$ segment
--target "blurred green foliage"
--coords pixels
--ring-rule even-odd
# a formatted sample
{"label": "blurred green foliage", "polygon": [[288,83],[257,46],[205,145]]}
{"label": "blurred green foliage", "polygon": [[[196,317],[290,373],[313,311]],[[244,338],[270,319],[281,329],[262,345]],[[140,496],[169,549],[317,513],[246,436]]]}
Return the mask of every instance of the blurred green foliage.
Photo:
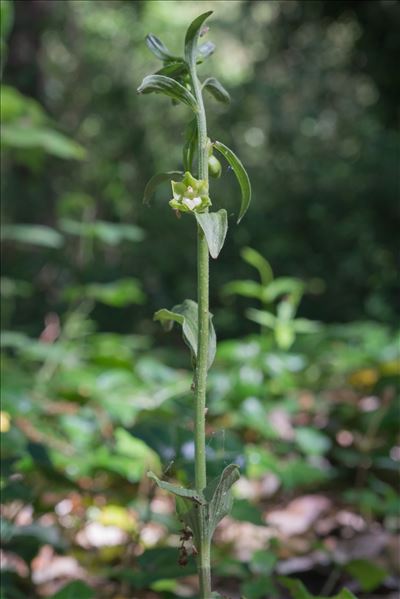
{"label": "blurred green foliage", "polygon": [[[239,149],[254,185],[254,202],[242,227],[235,230],[236,182],[216,181],[216,203],[224,196],[232,225],[221,257],[212,267],[212,309],[220,342],[210,380],[207,447],[210,478],[230,462],[241,464],[242,476],[232,517],[222,528],[215,552],[216,587],[223,595],[236,592],[250,599],[327,596],[343,599],[388,595],[398,587],[399,573],[391,549],[398,526],[398,346],[395,326],[396,168],[396,81],[399,10],[395,2],[202,2],[216,11],[211,24],[221,42],[211,67],[235,99],[232,107],[217,106],[210,114],[210,133]],[[179,149],[184,135],[182,109],[150,97],[139,104],[135,91],[151,59],[142,39],[149,30],[161,36],[172,50],[199,6],[190,2],[64,1],[2,2],[2,241],[4,245],[1,296],[2,336],[1,477],[3,569],[1,599],[74,597],[108,599],[196,596],[190,584],[193,559],[185,569],[177,565],[177,522],[168,503],[143,476],[148,469],[187,486],[193,479],[192,398],[188,358],[177,331],[166,340],[151,318],[155,307],[175,305],[183,297],[194,297],[194,233],[177,221],[167,206],[170,192],[161,186],[150,208],[141,206],[146,181],[153,172],[181,167]],[[273,510],[286,509],[285,522],[291,522],[290,502],[315,496],[328,498],[333,505],[317,527],[286,535],[271,525]],[[63,557],[64,574],[46,578],[43,573]],[[240,552],[253,537],[259,543]],[[109,533],[117,540],[98,542]]]}

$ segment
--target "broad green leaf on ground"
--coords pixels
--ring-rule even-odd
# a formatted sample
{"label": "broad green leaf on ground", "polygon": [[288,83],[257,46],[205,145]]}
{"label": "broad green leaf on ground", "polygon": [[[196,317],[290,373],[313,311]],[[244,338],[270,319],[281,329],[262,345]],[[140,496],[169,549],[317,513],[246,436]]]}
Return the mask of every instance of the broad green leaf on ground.
{"label": "broad green leaf on ground", "polygon": [[217,141],[212,144],[225,158],[230,165],[239,183],[241,190],[241,205],[237,222],[239,223],[248,209],[251,199],[251,184],[247,173],[241,161],[232,150],[220,142]]}
{"label": "broad green leaf on ground", "polygon": [[195,490],[182,487],[160,480],[154,473],[150,471],[147,475],[150,478],[155,481],[158,487],[171,493],[175,495],[191,501],[197,504],[204,504],[205,502],[204,498]]}
{"label": "broad green leaf on ground", "polygon": [[[281,577],[277,580],[279,580],[280,584],[286,588],[290,592],[292,599],[329,599],[319,596],[317,596],[310,594],[301,581],[296,579],[292,579],[288,577]],[[352,592],[345,588],[343,588],[340,592],[330,598],[331,599],[357,599],[355,595]]]}
{"label": "broad green leaf on ground", "polygon": [[148,34],[146,37],[146,44],[149,49],[156,57],[162,61],[178,61],[183,60],[178,57],[173,55],[168,49],[162,41],[153,34]]}
{"label": "broad green leaf on ground", "polygon": [[205,80],[202,87],[206,90],[218,101],[225,104],[229,104],[231,100],[228,92],[219,81],[219,80],[213,77],[210,77]]}
{"label": "broad green leaf on ground", "polygon": [[185,40],[185,58],[188,65],[195,66],[198,54],[198,49],[197,45],[203,24],[208,17],[213,13],[213,11],[209,11],[202,14],[195,19],[190,25],[186,33]]}
{"label": "broad green leaf on ground", "polygon": [[20,123],[5,124],[1,128],[1,141],[4,148],[31,149],[41,149],[46,152],[60,158],[82,160],[85,158],[86,152],[84,148],[78,144],[57,131],[46,127],[35,127]]}
{"label": "broad green leaf on ground", "polygon": [[[182,326],[183,337],[186,343],[189,347],[193,356],[197,358],[198,330],[198,308],[197,303],[192,300],[186,300],[181,304],[174,306],[172,310],[162,309],[156,312],[153,319],[161,322],[165,330],[170,331],[175,321]],[[209,313],[209,337],[208,360],[208,367],[209,369],[215,357],[216,347],[216,336],[214,327],[212,323],[212,315]]]}
{"label": "broad green leaf on ground", "polygon": [[64,586],[64,587],[55,594],[48,598],[50,599],[93,599],[95,595],[93,589],[92,589],[82,581],[73,581]]}
{"label": "broad green leaf on ground", "polygon": [[388,573],[384,568],[377,564],[365,559],[355,559],[345,565],[345,570],[354,578],[358,581],[362,590],[368,593],[373,591],[378,588],[387,577]]}
{"label": "broad green leaf on ground", "polygon": [[[159,173],[152,176],[146,185],[143,198],[143,203],[149,205],[152,197],[157,187],[161,184],[166,181],[170,181],[176,177],[182,177],[184,173],[181,171],[166,171],[168,172]],[[184,170],[190,170],[189,168]]]}
{"label": "broad green leaf on ground", "polygon": [[21,243],[36,245],[56,249],[61,247],[64,242],[63,236],[57,231],[49,227],[41,225],[20,224],[16,225],[4,225],[1,230],[1,241],[15,241]]}
{"label": "broad green leaf on ground", "polygon": [[198,109],[197,102],[193,94],[177,81],[167,76],[154,74],[156,75],[152,75],[146,76],[137,90],[137,93],[142,94],[146,94],[154,92],[166,95],[177,101],[182,102],[189,106],[196,113]]}
{"label": "broad green leaf on ground", "polygon": [[206,239],[210,254],[214,259],[217,258],[224,244],[228,227],[227,214],[226,210],[222,209],[217,212],[201,213],[195,213],[196,219],[204,234]]}
{"label": "broad green leaf on ground", "polygon": [[258,270],[260,277],[262,285],[266,286],[271,283],[274,277],[272,269],[269,263],[258,251],[250,247],[246,247],[242,249],[241,253],[242,259]]}

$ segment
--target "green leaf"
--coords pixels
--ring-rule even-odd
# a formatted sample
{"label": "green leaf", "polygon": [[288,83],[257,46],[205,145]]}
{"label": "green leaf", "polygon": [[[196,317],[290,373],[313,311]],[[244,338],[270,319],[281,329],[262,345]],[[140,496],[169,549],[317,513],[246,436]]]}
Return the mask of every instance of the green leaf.
{"label": "green leaf", "polygon": [[27,125],[23,123],[4,124],[1,129],[1,141],[4,147],[8,147],[20,149],[33,149],[38,148],[43,150],[48,153],[63,159],[72,159],[81,160],[85,158],[86,152],[84,148],[60,133],[47,127],[35,127]]}
{"label": "green leaf", "polygon": [[246,316],[251,320],[261,325],[261,326],[265,326],[272,329],[275,329],[277,320],[275,316],[272,313],[265,310],[262,311],[254,308],[249,308],[246,312]]}
{"label": "green leaf", "polygon": [[64,241],[63,236],[57,231],[49,227],[40,225],[28,225],[21,224],[19,225],[6,225],[2,227],[1,236],[1,240],[14,241],[22,243],[57,249],[63,245]]}
{"label": "green leaf", "polygon": [[293,277],[280,277],[270,282],[264,292],[264,301],[268,302],[272,302],[276,300],[279,296],[284,295],[292,295],[295,299],[302,295],[305,286],[303,281],[300,280]]}
{"label": "green leaf", "polygon": [[212,144],[226,159],[232,168],[240,185],[242,197],[241,200],[241,206],[237,222],[239,223],[248,209],[251,199],[251,184],[247,173],[242,163],[232,150],[220,142],[217,141]]}
{"label": "green leaf", "polygon": [[169,62],[163,67],[154,73],[156,75],[163,75],[175,78],[187,72],[187,66],[185,62],[179,61],[175,61],[173,62]]}
{"label": "green leaf", "polygon": [[185,40],[185,57],[187,64],[193,68],[196,63],[197,56],[199,51],[197,45],[202,26],[205,21],[214,11],[209,11],[202,14],[195,19],[190,25],[186,33]]}
{"label": "green leaf", "polygon": [[161,40],[151,33],[146,36],[146,44],[151,52],[158,58],[162,61],[178,61],[182,62],[182,59],[172,54]]}
{"label": "green leaf", "polygon": [[154,92],[161,93],[186,104],[195,112],[198,110],[197,101],[190,91],[189,91],[181,84],[172,78],[162,75],[152,75],[146,76],[137,90],[137,93],[142,94],[146,94]]}
{"label": "green leaf", "polygon": [[228,227],[227,214],[226,210],[222,209],[217,212],[203,213],[195,213],[196,219],[204,234],[206,239],[210,254],[214,259],[217,258],[224,244]]}
{"label": "green leaf", "polygon": [[321,432],[310,427],[299,427],[295,429],[295,439],[300,449],[307,455],[323,455],[328,451],[331,445],[329,437]]}
{"label": "green leaf", "polygon": [[230,95],[219,81],[215,77],[210,77],[205,80],[202,87],[206,90],[218,101],[225,104],[229,104],[231,100]]}
{"label": "green leaf", "polygon": [[112,307],[121,308],[134,304],[140,304],[144,302],[145,296],[140,286],[140,282],[132,278],[126,278],[113,281],[109,283],[93,283],[74,290],[75,296],[89,298]]}
{"label": "green leaf", "polygon": [[388,575],[388,572],[383,568],[377,564],[365,559],[356,559],[346,564],[345,569],[350,575],[358,581],[361,587],[364,592],[371,592],[378,588]]}
{"label": "green leaf", "polygon": [[[186,300],[181,304],[174,306],[171,311],[166,309],[162,309],[156,312],[153,319],[161,322],[167,331],[171,330],[174,322],[179,323],[182,327],[183,336],[184,340],[191,350],[192,356],[197,357],[198,333],[198,304],[192,300]],[[209,369],[215,357],[216,347],[216,336],[214,327],[212,323],[212,314],[209,314],[209,336],[208,359],[208,367]]]}
{"label": "green leaf", "polygon": [[75,598],[84,599],[94,599],[94,591],[87,585],[81,581],[72,581],[64,586],[64,587],[55,594],[48,598],[51,599],[77,599]]}
{"label": "green leaf", "polygon": [[231,487],[240,477],[239,467],[235,464],[229,464],[223,471],[220,477],[211,482],[205,489],[204,494],[209,503],[208,504],[208,520],[210,538],[219,522],[227,515],[228,515],[232,507],[233,500],[231,492]]}
{"label": "green leaf", "polygon": [[130,459],[131,464],[136,463],[140,466],[140,470],[153,469],[160,473],[161,469],[160,459],[157,453],[152,449],[142,440],[131,435],[128,431],[123,428],[117,428],[115,431],[115,449],[116,453],[121,455]]}
{"label": "green leaf", "polygon": [[184,173],[180,171],[169,171],[167,172],[159,173],[151,177],[151,178],[146,185],[143,198],[143,203],[149,205],[151,198],[154,193],[156,188],[161,184],[166,181],[171,181],[175,177],[183,176]]}
{"label": "green leaf", "polygon": [[154,473],[150,471],[147,475],[150,479],[154,480],[158,487],[186,500],[190,500],[192,502],[197,504],[204,505],[205,501],[204,497],[195,490],[177,486],[167,482],[160,480]]}
{"label": "green leaf", "polygon": [[[308,591],[300,580],[294,579],[287,577],[279,577],[279,583],[287,589],[288,589],[293,599],[329,599],[319,596],[315,596],[308,592]],[[340,592],[330,598],[331,599],[357,599],[355,595],[352,592],[345,588],[343,588]]]}
{"label": "green leaf", "polygon": [[63,231],[69,234],[90,238],[97,239],[102,242],[112,246],[116,246],[123,241],[129,241],[136,242],[141,241],[144,237],[144,233],[142,229],[134,225],[119,223],[113,223],[105,221],[85,222],[76,221],[71,219],[61,219],[59,224]]}
{"label": "green leaf", "polygon": [[317,321],[312,321],[308,319],[299,318],[294,321],[294,328],[297,333],[313,333],[318,332],[321,328],[321,323]]}
{"label": "green leaf", "polygon": [[198,133],[196,117],[189,122],[186,128],[185,135],[185,143],[183,149],[183,160],[184,170],[188,172],[192,172],[193,161],[197,147]]}
{"label": "green leaf", "polygon": [[242,248],[241,255],[243,260],[258,270],[262,284],[265,286],[271,283],[274,277],[273,273],[272,268],[269,263],[259,252],[254,249],[249,247]]}
{"label": "green leaf", "polygon": [[230,295],[235,294],[247,297],[261,299],[262,292],[263,288],[260,284],[250,280],[239,280],[237,281],[232,281],[223,286],[222,291],[223,295]]}

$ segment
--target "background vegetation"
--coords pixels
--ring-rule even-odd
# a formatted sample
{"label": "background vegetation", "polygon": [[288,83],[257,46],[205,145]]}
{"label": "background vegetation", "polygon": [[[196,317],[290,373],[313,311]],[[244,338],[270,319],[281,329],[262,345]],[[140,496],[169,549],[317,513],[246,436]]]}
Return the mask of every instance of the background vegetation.
{"label": "background vegetation", "polygon": [[[239,198],[234,178],[217,183],[216,202],[231,213],[228,241],[212,270],[212,308],[220,346],[210,381],[208,447],[211,476],[232,460],[242,465],[243,478],[236,486],[237,499],[232,517],[221,524],[214,558],[217,588],[230,597],[309,599],[299,580],[315,595],[335,595],[345,584],[357,597],[395,597],[399,587],[397,474],[400,457],[396,387],[399,372],[395,306],[398,199],[397,55],[400,12],[397,2],[202,1],[202,10],[214,9],[211,36],[218,46],[209,69],[219,77],[234,98],[230,108],[209,102],[210,136],[222,139],[239,152],[253,181],[253,203],[242,226],[235,229],[233,213]],[[168,185],[160,189],[150,210],[142,206],[144,184],[153,173],[179,167],[186,108],[173,106],[166,99],[137,97],[136,89],[153,58],[143,43],[147,31],[160,36],[172,50],[200,9],[196,1],[2,1],[2,296],[2,558],[4,599],[48,597],[114,598],[195,597],[193,558],[186,567],[178,565],[179,530],[170,500],[143,477],[148,468],[185,483],[193,477],[192,413],[189,366],[178,333],[166,338],[151,317],[155,310],[194,296],[194,233],[170,212]],[[270,261],[275,278],[271,283],[267,267],[249,246]]]}

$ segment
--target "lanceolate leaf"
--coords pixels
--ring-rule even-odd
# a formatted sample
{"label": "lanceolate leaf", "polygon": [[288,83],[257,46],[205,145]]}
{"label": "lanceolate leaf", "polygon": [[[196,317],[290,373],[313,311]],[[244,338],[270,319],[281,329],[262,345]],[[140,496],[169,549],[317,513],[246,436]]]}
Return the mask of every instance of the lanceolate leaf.
{"label": "lanceolate leaf", "polygon": [[137,90],[139,94],[143,93],[144,94],[155,92],[162,93],[176,100],[186,104],[195,112],[197,112],[197,103],[194,97],[183,85],[171,78],[163,75],[154,75],[146,76]]}
{"label": "lanceolate leaf", "polygon": [[[156,312],[153,319],[161,322],[166,330],[171,330],[174,322],[179,323],[182,327],[183,336],[184,340],[189,347],[194,358],[197,358],[198,329],[198,304],[192,300],[186,300],[181,304],[174,306],[172,310],[162,309]],[[209,335],[208,358],[208,367],[209,369],[215,357],[216,347],[216,336],[214,327],[212,323],[212,315],[209,313]]]}
{"label": "lanceolate leaf", "polygon": [[161,184],[166,181],[171,181],[175,177],[183,176],[183,172],[179,171],[169,171],[167,172],[159,173],[151,177],[151,178],[146,185],[143,198],[143,203],[148,205],[154,193],[156,188]]}
{"label": "lanceolate leaf", "polygon": [[196,219],[204,234],[206,239],[210,254],[213,258],[217,258],[224,244],[228,227],[227,216],[226,210],[222,209],[217,212],[205,213],[195,213]]}
{"label": "lanceolate leaf", "polygon": [[235,464],[231,464],[226,467],[219,478],[215,481],[208,485],[204,492],[205,496],[208,501],[209,530],[210,538],[218,524],[231,510],[233,499],[231,493],[231,487],[240,477],[239,467]]}
{"label": "lanceolate leaf", "polygon": [[161,40],[151,33],[146,36],[146,44],[152,53],[158,58],[163,61],[177,61],[182,60],[172,54]]}
{"label": "lanceolate leaf", "polygon": [[162,75],[174,78],[179,76],[186,72],[187,72],[187,67],[186,63],[178,61],[172,61],[174,62],[169,62],[162,68],[155,73],[155,75]]}
{"label": "lanceolate leaf", "polygon": [[225,104],[230,104],[230,96],[229,94],[218,80],[217,78],[211,77],[205,80],[203,84],[203,89],[205,89],[218,101]]}
{"label": "lanceolate leaf", "polygon": [[197,146],[198,134],[196,117],[187,125],[185,136],[185,143],[183,149],[183,163],[185,172],[192,172],[193,161]]}
{"label": "lanceolate leaf", "polygon": [[155,481],[158,487],[171,493],[175,495],[191,501],[197,504],[205,504],[205,500],[196,490],[188,489],[174,485],[170,483],[161,480],[151,471],[147,473],[148,477]]}
{"label": "lanceolate leaf", "polygon": [[242,194],[241,206],[237,222],[240,222],[247,210],[251,200],[251,187],[248,175],[242,163],[232,150],[220,142],[216,141],[213,145],[226,159],[232,168],[240,185]]}
{"label": "lanceolate leaf", "polygon": [[261,280],[263,286],[268,285],[273,279],[273,272],[271,267],[268,261],[257,251],[249,247],[245,247],[241,252],[242,258],[249,264],[258,270]]}
{"label": "lanceolate leaf", "polygon": [[186,60],[189,65],[195,65],[198,54],[197,42],[201,31],[202,26],[205,21],[214,11],[209,11],[204,13],[195,19],[191,24],[188,29],[186,33],[185,40],[185,56]]}

